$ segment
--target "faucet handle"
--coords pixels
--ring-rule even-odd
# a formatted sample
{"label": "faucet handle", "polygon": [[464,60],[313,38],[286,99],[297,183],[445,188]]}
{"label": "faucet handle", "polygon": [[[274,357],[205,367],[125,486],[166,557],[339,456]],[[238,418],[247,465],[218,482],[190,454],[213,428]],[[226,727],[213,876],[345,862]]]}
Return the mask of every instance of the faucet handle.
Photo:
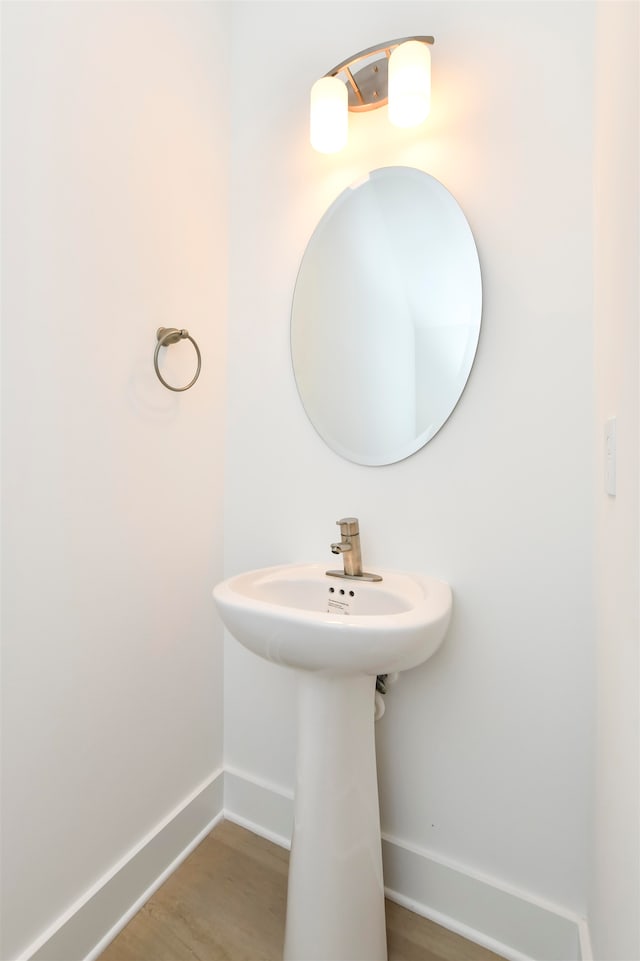
{"label": "faucet handle", "polygon": [[359,533],[359,522],[357,518],[353,517],[347,517],[335,522],[340,528],[342,536],[351,536]]}

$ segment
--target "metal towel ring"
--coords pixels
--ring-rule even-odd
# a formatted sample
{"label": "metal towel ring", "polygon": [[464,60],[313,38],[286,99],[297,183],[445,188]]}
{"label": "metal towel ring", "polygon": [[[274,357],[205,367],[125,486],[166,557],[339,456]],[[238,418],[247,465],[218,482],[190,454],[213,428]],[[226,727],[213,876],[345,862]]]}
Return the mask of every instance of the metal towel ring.
{"label": "metal towel ring", "polygon": [[[158,343],[155,350],[154,357],[154,365],[155,371],[161,383],[168,389],[177,392],[185,391],[194,385],[200,374],[201,368],[201,355],[196,341],[191,337],[186,329],[167,328],[161,327],[157,329],[157,337]],[[158,358],[160,347],[167,346],[178,342],[182,339],[186,339],[192,342],[195,349],[197,357],[197,367],[196,372],[193,378],[186,386],[180,387],[175,387],[167,383],[161,375],[158,364]]]}

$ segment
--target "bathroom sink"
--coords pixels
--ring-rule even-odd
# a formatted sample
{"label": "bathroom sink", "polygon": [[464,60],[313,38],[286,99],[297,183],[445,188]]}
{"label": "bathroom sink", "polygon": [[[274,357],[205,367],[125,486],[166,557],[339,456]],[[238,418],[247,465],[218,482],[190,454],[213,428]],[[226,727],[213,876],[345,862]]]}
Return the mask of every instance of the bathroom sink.
{"label": "bathroom sink", "polygon": [[[242,645],[266,660],[296,670],[298,706],[294,829],[289,869],[283,961],[386,961],[385,909],[374,731],[375,676],[408,670],[428,659],[439,648],[448,627],[452,602],[449,585],[426,575],[382,570],[361,580],[329,575],[322,563],[268,567],[232,577],[214,587],[214,598],[226,627]],[[348,518],[337,523],[347,526],[341,542],[331,545],[333,553],[351,553],[351,562],[360,565],[358,519]]]}
{"label": "bathroom sink", "polygon": [[219,584],[214,590],[214,597],[225,625],[237,640],[254,653],[270,661],[298,669],[346,674],[372,675],[407,670],[427,660],[441,644],[449,622],[451,607],[451,590],[446,583],[426,575],[381,570],[382,581],[371,582],[327,576],[325,564],[303,564],[265,568],[237,575]]}

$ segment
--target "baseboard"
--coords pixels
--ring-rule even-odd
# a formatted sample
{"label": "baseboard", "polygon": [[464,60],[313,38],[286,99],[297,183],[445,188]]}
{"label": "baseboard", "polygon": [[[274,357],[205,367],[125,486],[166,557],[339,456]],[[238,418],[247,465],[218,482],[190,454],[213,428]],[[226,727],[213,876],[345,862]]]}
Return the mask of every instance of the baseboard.
{"label": "baseboard", "polygon": [[[432,853],[392,836],[383,834],[383,857],[386,895],[392,900],[493,951],[510,961],[590,961],[588,932],[584,920],[550,904],[546,904],[525,892],[519,891],[488,877],[482,877],[460,865],[446,862]],[[293,820],[293,793],[236,769],[226,768],[224,816],[285,847],[289,847]]]}
{"label": "baseboard", "polygon": [[[234,768],[214,772],[25,951],[16,961],[94,961],[122,928],[223,816],[282,846],[289,847],[293,823],[293,792]],[[444,860],[399,838],[383,834],[383,854],[386,895],[392,900],[497,953],[510,961],[592,961],[588,928],[584,920],[522,892]]]}
{"label": "baseboard", "polygon": [[289,848],[293,829],[293,793],[264,780],[255,778],[242,771],[226,766],[224,786],[224,813],[225,817],[282,847]]}
{"label": "baseboard", "polygon": [[203,782],[71,907],[20,956],[19,961],[93,961],[163,882],[210,831],[223,814],[223,772],[219,769]]}
{"label": "baseboard", "polygon": [[590,932],[587,920],[582,917],[579,921],[579,928],[580,950],[579,961],[594,961]]}
{"label": "baseboard", "polygon": [[579,919],[552,905],[544,904],[530,895],[446,861],[397,838],[383,835],[383,856],[385,883],[389,897],[414,911],[439,923],[513,961],[581,961]]}

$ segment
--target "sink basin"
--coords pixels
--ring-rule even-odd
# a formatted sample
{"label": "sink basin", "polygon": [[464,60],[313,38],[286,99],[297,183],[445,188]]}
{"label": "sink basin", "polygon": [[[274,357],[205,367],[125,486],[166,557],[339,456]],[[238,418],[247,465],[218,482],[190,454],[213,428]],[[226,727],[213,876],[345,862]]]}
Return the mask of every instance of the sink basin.
{"label": "sink basin", "polygon": [[294,829],[289,869],[284,961],[387,961],[385,915],[374,730],[375,675],[405,671],[427,660],[441,644],[449,622],[452,600],[448,584],[424,575],[381,570],[382,581],[359,581],[326,575],[325,564],[275,566],[237,575],[217,585],[213,593],[224,624],[242,645],[268,661],[296,670],[298,686],[297,757]]}
{"label": "sink basin", "polygon": [[254,653],[270,661],[298,669],[346,674],[372,675],[407,670],[427,660],[440,646],[448,625],[451,609],[451,590],[446,583],[425,575],[381,570],[382,582],[361,582],[326,575],[326,565],[306,564],[272,567],[241,574],[224,581],[215,588],[214,596],[225,625],[237,640]]}

